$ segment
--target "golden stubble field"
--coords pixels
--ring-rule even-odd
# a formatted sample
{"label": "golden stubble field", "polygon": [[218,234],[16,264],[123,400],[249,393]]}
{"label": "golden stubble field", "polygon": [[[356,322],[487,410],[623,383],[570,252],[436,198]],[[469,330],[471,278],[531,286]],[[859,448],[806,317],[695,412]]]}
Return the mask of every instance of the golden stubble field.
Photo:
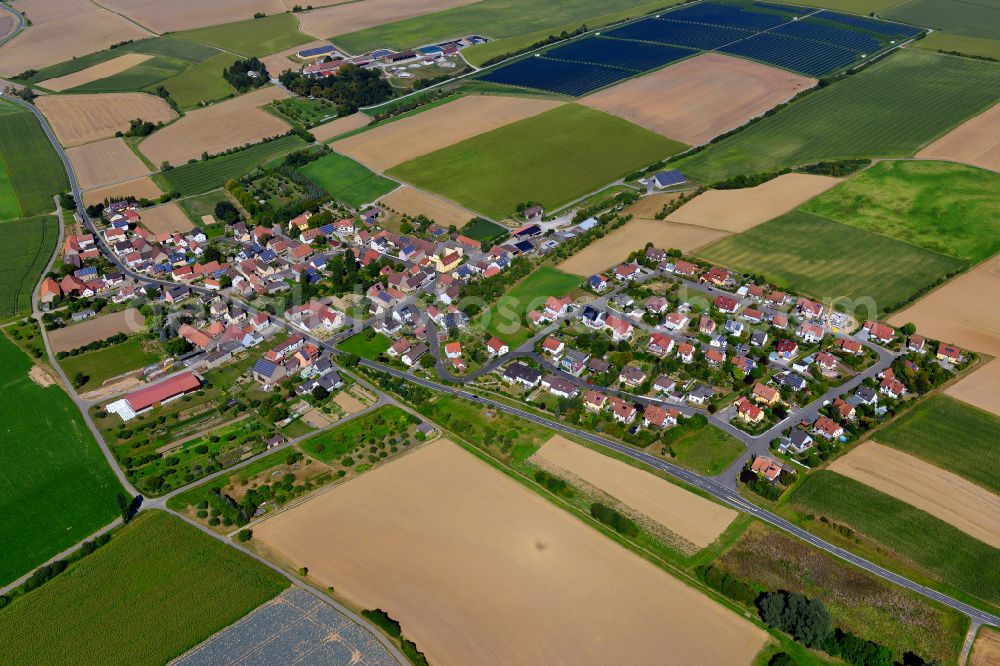
{"label": "golden stubble field", "polygon": [[469,95],[409,117],[403,118],[336,142],[332,146],[335,150],[352,158],[377,171],[382,171],[406,161],[494,129],[545,112],[563,103],[550,100],[512,97]]}
{"label": "golden stubble field", "polygon": [[159,33],[169,32],[252,19],[256,12],[263,12],[268,15],[282,13],[287,9],[281,0],[226,0],[222,1],[188,0],[172,0],[165,2],[158,0],[102,0],[102,4],[113,11],[120,13]]}
{"label": "golden stubble field", "polygon": [[142,209],[140,213],[142,226],[155,234],[182,232],[192,229],[194,225],[176,202],[170,202],[158,206]]}
{"label": "golden stubble field", "polygon": [[59,92],[115,75],[152,58],[154,56],[137,53],[131,53],[120,56],[73,73],[39,82],[39,86]]}
{"label": "golden stubble field", "polygon": [[[905,310],[891,317],[888,322],[897,327],[911,321],[921,334],[968,349],[1000,357],[1000,307],[996,307],[996,294],[1000,293],[1000,255],[996,255],[924,297]],[[995,358],[945,390],[947,394],[1000,416],[1000,359]]]}
{"label": "golden stubble field", "polygon": [[89,189],[130,180],[148,175],[150,171],[128,146],[122,138],[111,138],[68,149],[67,154],[75,170],[81,189]]}
{"label": "golden stubble field", "polygon": [[133,308],[128,309],[90,319],[67,327],[55,330],[47,334],[53,352],[67,351],[87,344],[94,341],[107,338],[118,333],[131,334],[145,330],[145,320],[143,315]]}
{"label": "golden stubble field", "polygon": [[732,233],[740,233],[785,213],[838,184],[842,179],[808,174],[788,173],[780,176],[755,187],[729,190],[710,190],[696,197],[666,217],[669,221],[716,229]]}
{"label": "golden stubble field", "polygon": [[155,132],[138,145],[140,150],[151,162],[158,165],[165,161],[175,165],[186,163],[189,159],[198,158],[206,151],[213,155],[231,148],[258,142],[266,138],[285,133],[291,127],[287,123],[259,108],[271,101],[288,97],[288,93],[278,86],[268,86],[207,107],[189,112],[179,121]]}
{"label": "golden stubble field", "polygon": [[292,567],[308,566],[310,580],[321,586],[332,585],[340,595],[365,608],[381,608],[400,621],[405,634],[414,640],[432,663],[443,665],[555,663],[648,664],[677,663],[711,665],[749,664],[768,640],[767,633],[649,563],[446,440],[439,440],[254,526],[254,545]]}
{"label": "golden stubble field", "polygon": [[940,159],[960,162],[1000,172],[1000,103],[981,114],[969,120],[917,153],[918,158]]}
{"label": "golden stubble field", "polygon": [[302,32],[323,39],[405,19],[472,3],[478,0],[364,0],[360,2],[349,2],[296,14]]}
{"label": "golden stubble field", "polygon": [[142,177],[85,191],[83,195],[85,205],[92,205],[114,197],[133,197],[137,199],[146,198],[152,200],[160,196],[162,192],[149,176]]}
{"label": "golden stubble field", "polygon": [[815,84],[816,80],[750,61],[715,53],[706,53],[583,98],[581,103],[617,116],[673,139],[692,145],[700,145],[725,132],[740,126]]}
{"label": "golden stubble field", "polygon": [[49,121],[58,139],[63,146],[70,147],[103,139],[114,137],[115,132],[127,130],[131,120],[138,118],[155,123],[172,121],[177,115],[163,99],[150,94],[129,92],[129,93],[50,95],[39,96],[36,100],[36,105]]}
{"label": "golden stubble field", "polygon": [[357,112],[348,116],[339,117],[331,121],[315,127],[309,130],[315,137],[319,141],[326,141],[356,129],[359,129],[368,125],[371,119],[365,113]]}
{"label": "golden stubble field", "polygon": [[444,198],[414,187],[406,185],[398,188],[380,200],[381,205],[406,215],[413,216],[424,215],[438,224],[446,227],[453,224],[460,228],[478,214]]}
{"label": "golden stubble field", "polygon": [[963,478],[896,449],[869,440],[831,463],[829,469],[897,498],[942,520],[989,545],[1000,548],[1000,497]]}
{"label": "golden stubble field", "polygon": [[968,666],[1000,666],[1000,631],[985,626],[981,628],[973,646],[968,664]]}

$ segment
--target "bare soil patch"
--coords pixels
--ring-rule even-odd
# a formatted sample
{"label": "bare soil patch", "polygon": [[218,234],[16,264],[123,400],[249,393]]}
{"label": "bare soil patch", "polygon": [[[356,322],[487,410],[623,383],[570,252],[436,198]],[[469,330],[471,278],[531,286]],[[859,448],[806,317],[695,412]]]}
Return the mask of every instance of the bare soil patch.
{"label": "bare soil patch", "polygon": [[316,429],[323,428],[331,424],[331,421],[317,409],[312,409],[301,415],[301,420],[310,426]]}
{"label": "bare soil patch", "polygon": [[113,137],[116,131],[128,130],[130,120],[138,118],[155,123],[172,121],[177,115],[163,99],[144,93],[109,93],[111,94],[45,95],[38,98],[35,103],[52,125],[54,132],[62,145],[68,147]]}
{"label": "bare soil patch", "polygon": [[249,143],[257,143],[263,139],[285,133],[290,127],[286,122],[258,108],[271,101],[287,97],[287,93],[278,86],[268,86],[205,108],[191,111],[178,121],[156,132],[138,145],[140,150],[153,164],[161,164],[164,160],[174,165],[186,163],[189,159],[198,158],[205,152],[214,154]]}
{"label": "bare soil patch", "polygon": [[677,248],[689,254],[730,234],[720,230],[686,224],[679,224],[662,220],[636,218],[594,242],[562,262],[557,266],[560,270],[582,276],[588,276],[600,272],[625,260],[631,253],[644,247],[650,241],[657,247],[665,249]]}
{"label": "bare soil patch", "polygon": [[0,12],[0,40],[3,40],[13,33],[19,22],[9,13],[5,11]]}
{"label": "bare soil patch", "polygon": [[145,176],[139,178],[107,186],[89,190],[83,193],[85,205],[92,205],[114,197],[121,197],[132,196],[138,199],[145,198],[153,200],[163,193],[150,177]]}
{"label": "bare soil patch", "polygon": [[972,649],[968,666],[1000,666],[1000,631],[985,626],[981,627]]}
{"label": "bare soil patch", "polygon": [[142,314],[134,308],[130,308],[121,311],[101,316],[47,333],[52,352],[67,351],[95,341],[107,338],[118,333],[130,334],[144,330],[145,322]]}
{"label": "bare soil patch", "polygon": [[128,146],[122,138],[112,138],[68,149],[67,154],[75,171],[82,189],[88,189],[126,181],[148,175],[150,171]]}
{"label": "bare soil patch", "polygon": [[101,50],[121,41],[143,39],[154,35],[116,14],[91,5],[88,11],[65,13],[61,19],[30,25],[11,40],[0,47],[0,74],[11,76],[29,69],[38,69]]}
{"label": "bare soil patch", "polygon": [[361,607],[386,609],[435,664],[605,663],[662,664],[667,654],[674,663],[748,664],[768,639],[763,631],[627,550],[446,440],[439,440],[254,526],[254,544],[293,567],[308,566],[311,581],[330,586]]}
{"label": "bare soil patch", "polygon": [[331,121],[315,127],[309,130],[316,138],[319,141],[326,141],[346,133],[367,126],[371,119],[363,113],[357,112],[351,115],[337,118]]}
{"label": "bare soil patch", "polygon": [[350,415],[361,411],[367,407],[367,405],[352,395],[344,391],[342,391],[334,397],[334,402],[343,409],[346,415]]}
{"label": "bare soil patch", "polygon": [[669,215],[666,220],[716,229],[733,233],[740,233],[787,212],[839,183],[841,179],[825,176],[791,173],[782,175],[755,187],[731,190],[710,190],[694,198]]}
{"label": "bare soil patch", "polygon": [[118,12],[159,33],[189,29],[252,19],[256,12],[263,12],[268,15],[285,12],[286,8],[280,0],[227,0],[223,2],[207,2],[203,0],[172,0],[168,3],[157,0],[102,0],[102,4],[112,10]]}
{"label": "bare soil patch", "polygon": [[30,379],[41,387],[46,387],[56,385],[56,380],[44,369],[37,365],[33,365],[30,369],[28,373]]}
{"label": "bare soil patch", "polygon": [[297,14],[302,32],[323,39],[352,32],[363,29],[472,3],[478,0],[365,0],[361,2],[352,2]]}
{"label": "bare soil patch", "polygon": [[268,55],[260,58],[270,74],[275,77],[287,69],[296,69],[302,64],[291,59],[292,56],[303,50],[329,45],[329,42],[322,40],[316,40],[307,43],[291,47]]}
{"label": "bare soil patch", "polygon": [[93,402],[99,402],[111,397],[133,391],[146,385],[142,380],[135,376],[131,376],[116,380],[111,383],[107,383],[96,389],[80,395],[81,400]]}
{"label": "bare soil patch", "polygon": [[140,210],[141,224],[150,231],[156,234],[187,231],[195,227],[176,202],[170,202],[165,204]]}
{"label": "bare soil patch", "polygon": [[715,53],[707,53],[583,98],[581,103],[618,116],[670,138],[692,145],[700,145],[723,133],[740,126],[777,105],[787,101],[797,93],[816,84],[816,80],[750,61]]}
{"label": "bare soil patch", "polygon": [[834,461],[829,469],[897,498],[942,520],[993,547],[1000,547],[1000,522],[996,521],[1000,513],[1000,497],[963,478],[896,449],[868,440],[846,455]]}
{"label": "bare soil patch", "polygon": [[9,4],[28,18],[33,25],[37,25],[66,19],[67,17],[94,10],[96,6],[88,0],[13,0]]}
{"label": "bare soil patch", "polygon": [[406,161],[519,120],[539,114],[562,104],[556,101],[526,98],[470,95],[428,110],[344,139],[333,144],[334,149],[378,171],[382,171]]}
{"label": "bare soil patch", "polygon": [[712,544],[736,517],[737,512],[700,497],[654,475],[570,441],[560,436],[555,436],[540,448],[533,458],[556,467],[607,493],[628,507],[650,518],[663,527],[701,548]]}
{"label": "bare soil patch", "polygon": [[965,163],[1000,172],[1000,134],[997,130],[1000,125],[1000,103],[981,114],[969,120],[917,153],[917,157],[948,160]]}
{"label": "bare soil patch", "polygon": [[621,214],[630,214],[637,218],[655,219],[655,215],[661,212],[664,207],[677,199],[680,195],[676,193],[661,193],[655,194],[645,195],[635,203],[625,208]]}
{"label": "bare soil patch", "polygon": [[130,53],[70,74],[40,82],[39,86],[56,91],[62,91],[115,75],[152,58],[150,54]]}
{"label": "bare soil patch", "polygon": [[[905,310],[890,318],[890,324],[901,325],[912,321],[922,334],[968,349],[1000,357],[1000,309],[995,304],[995,295],[1000,293],[1000,255],[997,255],[921,299]],[[1000,416],[1000,361],[996,358],[945,390],[947,394]]]}
{"label": "bare soil patch", "polygon": [[411,216],[424,215],[438,224],[445,227],[453,224],[460,227],[476,217],[476,213],[440,196],[432,194],[423,190],[408,185],[399,188],[382,198],[380,203],[384,206],[400,213]]}

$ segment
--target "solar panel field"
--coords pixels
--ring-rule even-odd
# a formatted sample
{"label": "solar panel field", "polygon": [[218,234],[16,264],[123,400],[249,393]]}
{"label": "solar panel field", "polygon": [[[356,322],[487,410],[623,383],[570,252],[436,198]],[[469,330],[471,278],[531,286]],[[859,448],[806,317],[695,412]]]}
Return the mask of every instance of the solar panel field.
{"label": "solar panel field", "polygon": [[617,68],[574,62],[554,60],[541,57],[534,57],[521,60],[482,76],[482,80],[515,86],[538,89],[571,96],[580,96],[635,75],[634,71]]}
{"label": "solar panel field", "polygon": [[857,52],[830,45],[821,45],[817,42],[769,33],[762,33],[719,49],[720,52],[748,58],[815,77],[820,77],[829,72],[852,64],[857,58]]}
{"label": "solar panel field", "polygon": [[692,55],[694,50],[673,46],[615,39],[599,36],[577,40],[547,52],[545,57],[550,59],[575,61],[623,68],[640,72],[656,68]]}

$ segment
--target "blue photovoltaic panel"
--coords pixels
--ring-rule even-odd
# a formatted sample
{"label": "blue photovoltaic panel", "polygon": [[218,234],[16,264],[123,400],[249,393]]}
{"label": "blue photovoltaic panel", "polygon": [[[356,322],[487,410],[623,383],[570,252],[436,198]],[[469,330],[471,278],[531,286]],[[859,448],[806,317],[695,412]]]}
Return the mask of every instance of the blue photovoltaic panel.
{"label": "blue photovoltaic panel", "polygon": [[699,3],[661,14],[661,19],[756,30],[770,29],[790,19],[787,17],[773,13],[756,12],[732,6],[709,3]]}
{"label": "blue photovoltaic panel", "polygon": [[820,77],[836,69],[850,65],[859,57],[856,52],[826,44],[768,33],[761,33],[750,38],[723,48],[719,51],[735,55],[743,56],[815,77]]}
{"label": "blue photovoltaic panel", "polygon": [[882,43],[867,34],[846,29],[834,27],[828,24],[814,22],[810,17],[796,22],[786,24],[774,29],[772,33],[813,40],[851,49],[861,53],[872,53],[882,48]]}
{"label": "blue photovoltaic panel", "polygon": [[647,19],[618,28],[605,33],[609,37],[653,42],[702,49],[712,49],[752,35],[752,31],[655,19]]}
{"label": "blue photovoltaic panel", "polygon": [[832,21],[878,34],[888,38],[897,37],[911,37],[921,33],[922,29],[908,25],[825,10],[814,15],[815,18],[820,18],[828,21]]}
{"label": "blue photovoltaic panel", "polygon": [[583,62],[624,68],[639,72],[656,68],[694,54],[695,50],[666,45],[643,42],[614,39],[601,36],[576,40],[564,46],[558,47],[545,53],[544,57],[553,59]]}
{"label": "blue photovoltaic panel", "polygon": [[796,7],[788,5],[766,2],[754,2],[753,7],[761,9],[783,12],[793,16],[801,16],[815,10],[803,7]]}
{"label": "blue photovoltaic panel", "polygon": [[572,96],[579,96],[633,75],[634,71],[584,63],[553,60],[541,57],[530,57],[494,70],[478,78],[496,83],[539,89]]}

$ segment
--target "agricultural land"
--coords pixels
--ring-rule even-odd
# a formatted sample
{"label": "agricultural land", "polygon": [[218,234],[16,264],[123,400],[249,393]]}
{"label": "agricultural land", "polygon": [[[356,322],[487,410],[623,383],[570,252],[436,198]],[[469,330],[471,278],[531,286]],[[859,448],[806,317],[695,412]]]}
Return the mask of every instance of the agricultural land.
{"label": "agricultural land", "polygon": [[360,208],[364,204],[373,202],[397,187],[397,183],[391,180],[373,173],[364,166],[353,160],[336,153],[330,153],[299,169],[301,173],[321,187],[330,194],[356,208]]}
{"label": "agricultural land", "polygon": [[917,153],[917,157],[923,158],[947,160],[976,166],[994,171],[1000,171],[1000,139],[994,129],[1000,121],[1000,103],[981,114],[967,121],[954,130]]}
{"label": "agricultural land", "polygon": [[6,102],[0,102],[0,220],[31,216],[52,211],[54,207],[51,197],[67,187],[67,180],[60,161],[31,113]]}

